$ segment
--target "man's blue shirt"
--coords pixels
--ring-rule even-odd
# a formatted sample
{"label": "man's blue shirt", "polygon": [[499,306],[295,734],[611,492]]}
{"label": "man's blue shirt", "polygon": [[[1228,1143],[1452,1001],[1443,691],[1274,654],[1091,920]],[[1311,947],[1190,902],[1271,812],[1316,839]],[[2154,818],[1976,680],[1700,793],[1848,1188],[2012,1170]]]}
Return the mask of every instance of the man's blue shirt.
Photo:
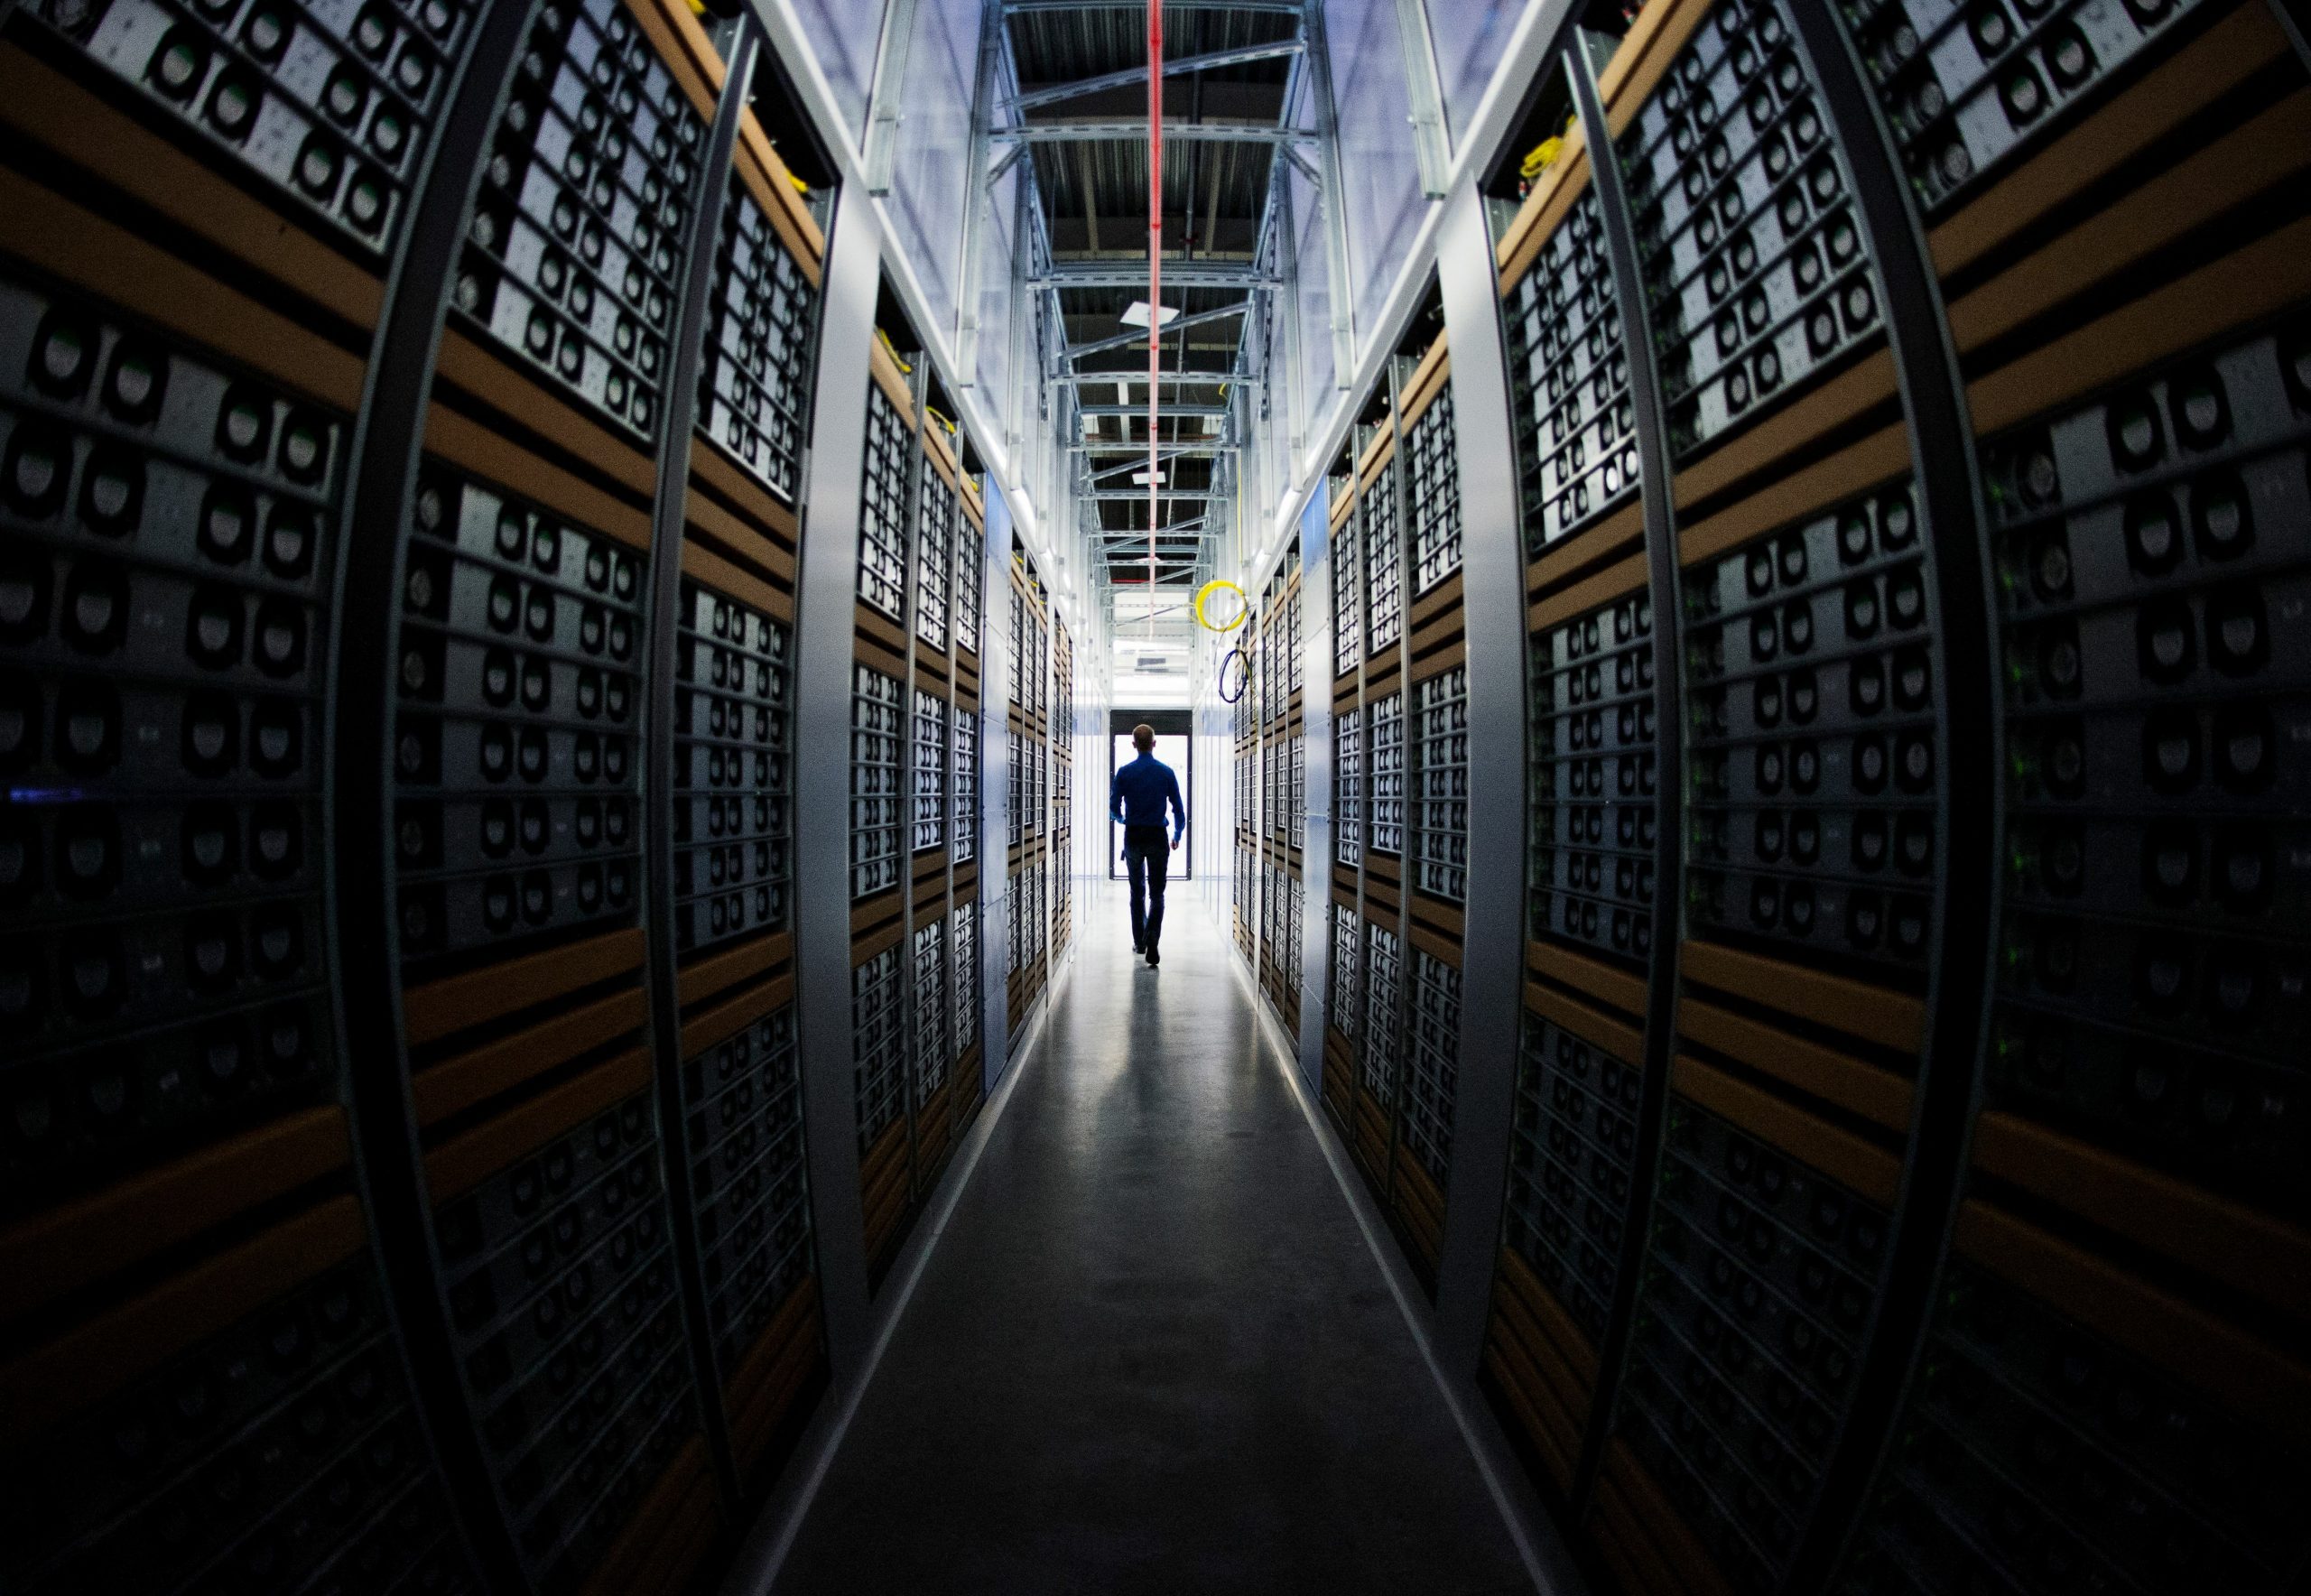
{"label": "man's blue shirt", "polygon": [[1145,753],[1116,771],[1112,776],[1109,805],[1111,817],[1128,826],[1165,826],[1166,804],[1177,820],[1172,835],[1175,843],[1183,835],[1186,818],[1174,773],[1150,753]]}

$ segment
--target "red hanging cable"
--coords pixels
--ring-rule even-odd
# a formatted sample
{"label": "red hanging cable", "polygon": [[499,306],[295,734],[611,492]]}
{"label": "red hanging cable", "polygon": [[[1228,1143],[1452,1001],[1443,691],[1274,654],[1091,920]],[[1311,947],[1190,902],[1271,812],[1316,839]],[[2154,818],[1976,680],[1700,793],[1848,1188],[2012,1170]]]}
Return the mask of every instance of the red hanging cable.
{"label": "red hanging cable", "polygon": [[1148,20],[1149,228],[1148,370],[1149,461],[1148,471],[1150,520],[1147,566],[1150,641],[1156,636],[1157,520],[1159,488],[1158,411],[1160,386],[1161,275],[1163,184],[1162,116],[1163,69],[1162,0],[1147,0]]}

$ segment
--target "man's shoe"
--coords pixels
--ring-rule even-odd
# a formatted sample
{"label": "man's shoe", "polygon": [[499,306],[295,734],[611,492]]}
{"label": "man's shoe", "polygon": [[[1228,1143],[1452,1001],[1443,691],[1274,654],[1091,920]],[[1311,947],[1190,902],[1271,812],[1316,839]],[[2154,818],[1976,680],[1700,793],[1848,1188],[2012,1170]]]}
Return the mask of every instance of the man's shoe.
{"label": "man's shoe", "polygon": [[1156,947],[1150,945],[1146,951],[1146,962],[1150,968],[1158,966],[1160,962],[1159,953]]}
{"label": "man's shoe", "polygon": [[1146,951],[1144,942],[1135,941],[1135,955],[1141,955]]}

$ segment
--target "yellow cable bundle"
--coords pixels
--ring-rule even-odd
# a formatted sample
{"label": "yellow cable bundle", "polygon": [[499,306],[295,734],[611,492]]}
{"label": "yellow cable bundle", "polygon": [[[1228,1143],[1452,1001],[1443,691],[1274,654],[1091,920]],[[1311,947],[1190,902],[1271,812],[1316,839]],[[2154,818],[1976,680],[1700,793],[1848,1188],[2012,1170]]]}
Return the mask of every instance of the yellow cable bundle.
{"label": "yellow cable bundle", "polygon": [[914,369],[911,364],[902,357],[891,341],[886,331],[877,328],[877,336],[882,346],[903,374],[911,376]]}

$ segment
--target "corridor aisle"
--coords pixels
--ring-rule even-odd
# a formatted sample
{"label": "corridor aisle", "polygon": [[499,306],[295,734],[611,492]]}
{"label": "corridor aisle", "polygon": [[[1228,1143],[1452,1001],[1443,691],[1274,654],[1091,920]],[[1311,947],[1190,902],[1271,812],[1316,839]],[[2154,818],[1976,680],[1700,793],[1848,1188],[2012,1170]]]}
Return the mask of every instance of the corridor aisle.
{"label": "corridor aisle", "polygon": [[1531,1590],[1504,1526],[1289,1087],[1259,1049],[1249,1000],[1228,967],[1228,942],[1190,886],[1173,889],[1160,970],[1133,957],[1120,891],[1097,903],[1044,1045],[994,1130],[804,1522],[777,1590],[803,1593],[1039,1593],[1491,1592]]}

